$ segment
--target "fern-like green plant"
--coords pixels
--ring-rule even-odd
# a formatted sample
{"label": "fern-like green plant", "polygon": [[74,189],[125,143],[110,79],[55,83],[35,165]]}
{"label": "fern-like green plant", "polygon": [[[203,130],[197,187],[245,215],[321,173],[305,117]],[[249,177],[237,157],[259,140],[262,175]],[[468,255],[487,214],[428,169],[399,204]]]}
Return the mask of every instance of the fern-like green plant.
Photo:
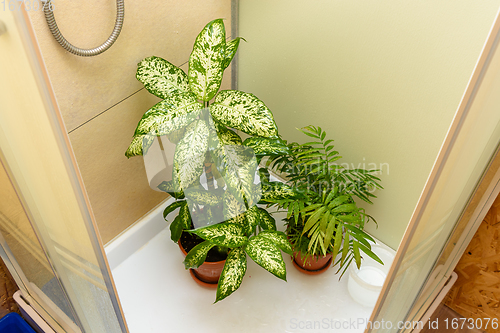
{"label": "fern-like green plant", "polygon": [[288,183],[270,182],[266,184],[266,193],[261,201],[287,210],[287,234],[295,250],[300,250],[304,256],[332,254],[335,259],[340,251],[341,257],[335,264],[339,263],[339,271],[344,273],[353,260],[359,268],[363,252],[378,262],[382,262],[371,250],[370,241],[374,241],[370,235],[363,231],[366,222],[374,219],[355,203],[355,197],[369,203],[375,196],[372,192],[376,189],[381,189],[380,179],[374,175],[379,170],[350,169],[336,163],[341,157],[334,147],[333,140],[326,138],[326,134],[320,127],[308,126],[300,131],[314,140],[302,144],[288,143],[289,153],[271,157],[267,162],[267,166],[286,176]]}
{"label": "fern-like green plant", "polygon": [[[235,90],[219,91],[224,71],[230,64],[238,48],[241,38],[226,41],[225,27],[221,18],[207,24],[196,38],[189,60],[188,74],[166,60],[155,56],[144,59],[139,63],[136,76],[148,91],[163,100],[145,112],[138,124],[131,143],[126,152],[127,157],[145,155],[157,137],[166,136],[175,145],[172,178],[164,181],[157,187],[173,196],[177,200],[165,209],[164,217],[175,210],[179,212],[170,225],[172,241],[178,242],[183,232],[191,232],[204,240],[189,252],[184,263],[187,268],[196,268],[204,262],[209,250],[215,246],[227,250],[228,256],[218,284],[216,302],[222,300],[239,288],[247,268],[247,255],[262,267],[281,279],[286,280],[286,270],[280,249],[291,254],[291,248],[284,233],[276,231],[275,220],[263,209],[255,206],[261,193],[254,183],[258,162],[264,156],[285,153],[288,148],[279,138],[278,130],[271,112],[263,102],[252,94]],[[193,230],[193,214],[202,215],[207,219],[218,215],[218,223]],[[250,135],[244,142],[234,129]],[[206,179],[206,184],[201,184],[200,179]]]}

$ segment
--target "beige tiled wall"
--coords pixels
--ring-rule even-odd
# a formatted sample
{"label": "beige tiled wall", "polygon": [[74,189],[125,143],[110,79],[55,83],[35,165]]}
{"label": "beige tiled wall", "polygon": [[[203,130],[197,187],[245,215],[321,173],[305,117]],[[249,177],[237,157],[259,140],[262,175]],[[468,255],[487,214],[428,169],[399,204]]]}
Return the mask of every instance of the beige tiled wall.
{"label": "beige tiled wall", "polygon": [[[228,38],[231,34],[231,0],[186,0],[180,1],[126,0],[125,5],[125,19],[122,31],[115,44],[103,54],[93,57],[77,57],[62,49],[50,34],[42,12],[36,11],[29,12],[39,46],[72,144],[103,242],[108,242],[167,197],[149,188],[141,156],[128,160],[124,155],[138,121],[145,111],[159,101],[142,88],[142,84],[135,79],[136,65],[143,58],[154,55],[164,58],[187,71],[187,62],[195,37],[207,22],[217,18],[224,18]],[[116,12],[115,1],[83,1],[55,0],[55,15],[59,28],[68,41],[81,48],[90,48],[98,46],[108,37],[113,28]],[[221,89],[230,89],[230,74],[228,69]]]}

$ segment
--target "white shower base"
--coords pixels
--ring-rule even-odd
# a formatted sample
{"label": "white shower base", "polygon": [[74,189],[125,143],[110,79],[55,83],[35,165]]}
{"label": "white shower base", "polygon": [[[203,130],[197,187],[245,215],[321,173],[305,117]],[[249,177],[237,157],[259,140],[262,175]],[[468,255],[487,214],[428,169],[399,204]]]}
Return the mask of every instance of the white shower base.
{"label": "white shower base", "polygon": [[[115,282],[129,328],[131,333],[200,332],[206,333],[263,332],[269,333],[292,332],[363,332],[367,321],[373,309],[358,304],[349,296],[347,288],[348,273],[339,281],[334,269],[330,268],[326,273],[315,276],[304,275],[294,268],[289,256],[285,255],[288,283],[276,278],[249,259],[247,272],[241,287],[233,294],[217,304],[212,304],[215,299],[215,290],[200,287],[192,280],[188,271],[182,266],[183,257],[177,245],[170,240],[170,232],[162,218],[161,213],[167,202],[127,231],[106,247]],[[279,215],[275,214],[278,222]]]}

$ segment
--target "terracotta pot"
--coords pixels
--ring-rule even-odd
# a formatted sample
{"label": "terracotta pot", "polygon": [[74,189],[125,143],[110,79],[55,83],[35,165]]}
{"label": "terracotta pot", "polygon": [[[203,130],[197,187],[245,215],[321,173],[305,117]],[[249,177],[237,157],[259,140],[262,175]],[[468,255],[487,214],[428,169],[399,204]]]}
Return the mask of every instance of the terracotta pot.
{"label": "terracotta pot", "polygon": [[[193,279],[200,285],[206,287],[213,288],[217,288],[218,281],[226,261],[225,259],[221,261],[213,262],[205,262],[199,267],[195,269],[190,269],[190,273]],[[183,247],[180,240],[179,240],[178,244],[181,251],[185,257],[187,254],[186,250]]]}
{"label": "terracotta pot", "polygon": [[314,275],[322,273],[326,271],[330,266],[332,259],[332,254],[328,254],[325,256],[320,256],[316,255],[314,256],[310,256],[305,260],[301,252],[294,252],[293,259],[293,263],[296,268],[302,272],[310,275]]}

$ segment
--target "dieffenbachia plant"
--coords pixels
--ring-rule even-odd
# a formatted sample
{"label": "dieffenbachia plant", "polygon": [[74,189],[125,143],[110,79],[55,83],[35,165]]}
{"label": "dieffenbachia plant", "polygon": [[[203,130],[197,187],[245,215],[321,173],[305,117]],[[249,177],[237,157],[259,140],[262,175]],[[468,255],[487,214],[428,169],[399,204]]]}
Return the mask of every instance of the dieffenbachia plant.
{"label": "dieffenbachia plant", "polygon": [[[207,24],[197,37],[190,57],[188,73],[161,58],[153,56],[145,59],[138,64],[137,79],[142,82],[147,90],[163,100],[147,111],[139,122],[125,156],[145,155],[157,136],[166,136],[176,144],[174,156],[172,179],[159,184],[160,189],[172,195],[177,200],[164,210],[164,217],[178,208],[179,212],[170,226],[172,240],[178,242],[183,231],[192,232],[205,240],[189,252],[185,260],[185,268],[195,268],[203,263],[209,250],[215,246],[228,249],[228,256],[218,284],[216,302],[225,298],[239,287],[246,271],[246,254],[258,264],[279,278],[286,280],[286,270],[280,249],[291,254],[291,249],[284,233],[276,231],[275,220],[263,209],[255,206],[261,196],[271,195],[255,185],[255,173],[259,160],[264,156],[285,153],[288,148],[278,137],[278,130],[271,112],[264,103],[251,93],[234,90],[219,91],[224,71],[230,64],[238,48],[241,38],[226,41],[225,29],[222,19],[217,19]],[[223,222],[199,228],[193,229],[193,212],[190,203],[199,208],[196,213],[209,217],[219,214]],[[200,177],[204,171],[207,176],[207,185],[210,190],[200,184]],[[241,131],[249,135],[244,142],[233,129]],[[214,173],[221,182],[214,187]],[[257,157],[245,153],[250,148]],[[219,189],[226,186],[225,192]]]}

